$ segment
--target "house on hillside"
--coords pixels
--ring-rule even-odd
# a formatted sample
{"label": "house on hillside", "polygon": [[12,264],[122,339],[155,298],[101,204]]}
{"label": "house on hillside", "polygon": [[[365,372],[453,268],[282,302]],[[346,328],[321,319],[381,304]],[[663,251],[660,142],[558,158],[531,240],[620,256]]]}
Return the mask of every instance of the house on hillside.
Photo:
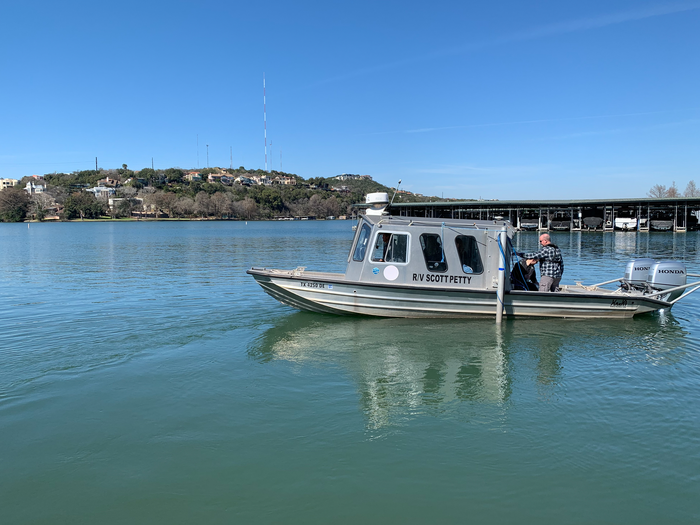
{"label": "house on hillside", "polygon": [[108,198],[116,193],[115,188],[111,187],[99,185],[95,187],[85,189],[86,192],[90,192],[97,198]]}
{"label": "house on hillside", "polygon": [[334,179],[342,181],[351,180],[367,180],[372,181],[372,177],[369,175],[344,174],[343,174],[334,177]]}
{"label": "house on hillside", "polygon": [[235,177],[234,182],[238,184],[249,186],[254,184],[254,181],[248,177],[244,176],[240,176],[236,178]]}
{"label": "house on hillside", "polygon": [[260,176],[256,175],[251,177],[252,180],[258,185],[272,185],[272,179],[268,176],[264,175]]}
{"label": "house on hillside", "polygon": [[0,190],[4,189],[8,187],[12,187],[18,184],[19,181],[15,179],[6,178],[2,178],[1,180],[0,178]]}
{"label": "house on hillside", "polygon": [[294,177],[282,176],[277,176],[273,181],[273,183],[277,184],[286,185],[296,185],[297,183],[296,179]]}
{"label": "house on hillside", "polygon": [[39,194],[44,193],[45,189],[45,185],[36,184],[32,181],[28,181],[24,189],[29,195]]}
{"label": "house on hillside", "polygon": [[106,178],[98,180],[97,185],[99,186],[106,187],[110,187],[114,188],[118,185],[119,181],[113,178],[107,177]]}

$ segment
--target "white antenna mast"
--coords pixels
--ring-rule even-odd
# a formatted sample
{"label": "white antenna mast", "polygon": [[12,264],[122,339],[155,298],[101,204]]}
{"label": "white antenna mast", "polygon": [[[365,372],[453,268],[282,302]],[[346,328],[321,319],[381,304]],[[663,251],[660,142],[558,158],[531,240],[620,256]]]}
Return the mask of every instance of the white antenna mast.
{"label": "white antenna mast", "polygon": [[264,129],[265,151],[265,170],[267,173],[267,150],[266,127],[266,96],[265,77],[265,73],[263,73],[263,94],[264,116]]}
{"label": "white antenna mast", "polygon": [[393,201],[398,191],[399,187],[402,182],[401,178],[398,182],[398,184],[393,196],[392,197],[391,202],[390,202],[388,207],[390,207],[393,203]]}

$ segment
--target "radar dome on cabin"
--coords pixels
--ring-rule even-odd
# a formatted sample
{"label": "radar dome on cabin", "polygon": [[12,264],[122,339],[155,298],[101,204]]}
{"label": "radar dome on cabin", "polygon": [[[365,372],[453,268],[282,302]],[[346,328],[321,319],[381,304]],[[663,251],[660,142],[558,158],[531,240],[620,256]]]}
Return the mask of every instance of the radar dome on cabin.
{"label": "radar dome on cabin", "polygon": [[378,192],[374,193],[370,193],[366,195],[366,202],[369,206],[366,212],[369,215],[381,215],[385,213],[385,210],[389,203],[389,198],[388,193],[384,192]]}

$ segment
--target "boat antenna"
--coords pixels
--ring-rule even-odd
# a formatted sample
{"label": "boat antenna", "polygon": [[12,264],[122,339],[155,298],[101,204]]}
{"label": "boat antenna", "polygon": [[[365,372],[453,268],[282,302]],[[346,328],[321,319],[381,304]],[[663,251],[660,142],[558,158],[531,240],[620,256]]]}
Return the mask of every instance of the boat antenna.
{"label": "boat antenna", "polygon": [[388,207],[392,207],[391,206],[393,203],[393,201],[398,191],[399,187],[403,180],[399,179],[397,187],[395,190],[394,195],[393,195]]}

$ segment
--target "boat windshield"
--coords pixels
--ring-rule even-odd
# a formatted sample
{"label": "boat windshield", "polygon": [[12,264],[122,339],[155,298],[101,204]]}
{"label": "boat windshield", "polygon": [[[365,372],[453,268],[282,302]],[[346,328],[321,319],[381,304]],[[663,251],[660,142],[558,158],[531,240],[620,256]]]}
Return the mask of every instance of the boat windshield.
{"label": "boat windshield", "polygon": [[353,256],[353,260],[359,262],[363,261],[366,253],[369,242],[371,232],[371,228],[369,224],[365,223],[364,222],[359,233],[357,242]]}

